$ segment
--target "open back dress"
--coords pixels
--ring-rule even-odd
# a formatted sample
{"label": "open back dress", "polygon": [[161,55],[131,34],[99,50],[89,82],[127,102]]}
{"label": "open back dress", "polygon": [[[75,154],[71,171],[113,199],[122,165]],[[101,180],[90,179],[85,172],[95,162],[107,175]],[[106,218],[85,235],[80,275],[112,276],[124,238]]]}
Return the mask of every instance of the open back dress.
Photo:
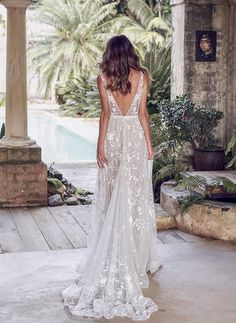
{"label": "open back dress", "polygon": [[[76,280],[72,284],[62,291],[65,306],[67,306],[72,314],[81,316],[110,319],[116,316],[124,316],[136,320],[144,320],[150,317],[151,313],[158,310],[157,304],[151,299],[143,295],[142,288],[147,288],[149,284],[148,271],[152,273],[158,270],[161,266],[161,260],[157,251],[157,238],[154,203],[152,185],[152,169],[153,161],[148,159],[148,152],[144,132],[139,119],[138,113],[143,90],[143,72],[140,71],[138,88],[131,104],[126,114],[123,114],[110,90],[106,90],[111,112],[104,145],[105,153],[108,163],[102,168],[98,169],[95,191],[91,207],[88,240],[88,247],[86,251],[86,262],[78,264]],[[106,88],[106,80],[103,74],[100,75]]]}

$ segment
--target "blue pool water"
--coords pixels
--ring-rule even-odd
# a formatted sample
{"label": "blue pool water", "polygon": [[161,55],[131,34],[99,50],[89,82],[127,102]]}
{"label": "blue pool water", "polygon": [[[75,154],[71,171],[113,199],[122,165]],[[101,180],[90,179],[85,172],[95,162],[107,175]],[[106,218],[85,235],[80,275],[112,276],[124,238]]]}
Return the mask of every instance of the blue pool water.
{"label": "blue pool water", "polygon": [[[42,160],[48,163],[53,162],[69,162],[89,160],[95,160],[96,148],[95,143],[89,141],[80,136],[61,125],[56,123],[55,120],[42,115],[38,116],[30,116],[28,123],[28,133],[31,138],[36,140],[37,144],[41,146],[42,150]],[[0,117],[0,127],[4,119]]]}

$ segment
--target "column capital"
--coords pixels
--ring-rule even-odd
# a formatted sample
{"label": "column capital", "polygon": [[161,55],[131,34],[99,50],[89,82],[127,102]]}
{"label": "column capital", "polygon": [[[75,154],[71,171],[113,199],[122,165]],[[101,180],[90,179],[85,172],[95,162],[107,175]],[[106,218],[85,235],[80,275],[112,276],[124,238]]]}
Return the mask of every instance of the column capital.
{"label": "column capital", "polygon": [[30,0],[0,0],[0,4],[4,5],[7,8],[26,8],[33,3],[32,2],[31,0]]}

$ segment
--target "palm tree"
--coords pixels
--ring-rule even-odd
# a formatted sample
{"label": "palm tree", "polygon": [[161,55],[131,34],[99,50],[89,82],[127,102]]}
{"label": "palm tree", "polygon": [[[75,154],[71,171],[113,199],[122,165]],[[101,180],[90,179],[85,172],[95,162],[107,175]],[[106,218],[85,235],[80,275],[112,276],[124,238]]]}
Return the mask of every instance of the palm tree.
{"label": "palm tree", "polygon": [[163,47],[170,38],[171,34],[171,28],[170,19],[164,18],[162,16],[161,5],[160,7],[161,2],[159,1],[151,0],[147,1],[143,0],[127,0],[127,5],[133,19],[131,19],[130,25],[125,27],[124,32],[136,45],[143,60],[146,52],[150,52],[154,47]]}
{"label": "palm tree", "polygon": [[169,98],[170,94],[170,74],[171,52],[171,21],[169,0],[127,0],[127,4],[130,14],[123,32],[125,34],[131,39],[140,55],[143,63],[148,69],[151,75],[151,82],[149,91],[148,108],[150,113],[157,113],[157,103],[165,98]]}
{"label": "palm tree", "polygon": [[171,73],[171,43],[167,41],[166,46],[159,48],[154,48],[150,51],[145,53],[145,64],[149,71],[151,75],[151,81],[149,90],[148,103],[148,109],[150,113],[155,113],[159,112],[158,109],[158,104],[161,100],[170,98]]}
{"label": "palm tree", "polygon": [[170,4],[170,0],[146,0],[146,2],[152,10],[153,12],[158,14],[158,16],[165,19],[166,20],[170,20],[170,15],[171,11]]}
{"label": "palm tree", "polygon": [[117,2],[106,3],[102,0],[44,0],[37,13],[37,18],[41,26],[47,26],[46,30],[42,30],[32,38],[30,42],[29,56],[30,66],[36,66],[35,72],[40,72],[43,81],[42,84],[45,89],[45,97],[47,97],[51,85],[53,81],[58,81],[65,82],[74,77],[81,75],[86,76],[91,73],[94,68],[104,46],[105,41],[114,34],[114,18],[117,14],[116,9]]}

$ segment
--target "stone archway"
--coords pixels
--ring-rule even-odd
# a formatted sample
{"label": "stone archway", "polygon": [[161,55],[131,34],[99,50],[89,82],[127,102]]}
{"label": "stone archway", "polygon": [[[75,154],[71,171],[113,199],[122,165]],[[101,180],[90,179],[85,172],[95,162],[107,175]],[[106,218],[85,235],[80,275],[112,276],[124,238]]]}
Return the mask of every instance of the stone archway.
{"label": "stone archway", "polygon": [[0,180],[1,184],[0,197],[0,206],[22,206],[43,205],[47,205],[47,167],[41,160],[41,149],[34,140],[28,137],[27,122],[27,81],[26,58],[26,26],[25,15],[27,7],[32,3],[31,0],[0,0],[0,4],[4,5],[7,9],[7,53],[6,76],[6,116],[5,120],[6,128],[6,132],[4,137],[0,142]]}

